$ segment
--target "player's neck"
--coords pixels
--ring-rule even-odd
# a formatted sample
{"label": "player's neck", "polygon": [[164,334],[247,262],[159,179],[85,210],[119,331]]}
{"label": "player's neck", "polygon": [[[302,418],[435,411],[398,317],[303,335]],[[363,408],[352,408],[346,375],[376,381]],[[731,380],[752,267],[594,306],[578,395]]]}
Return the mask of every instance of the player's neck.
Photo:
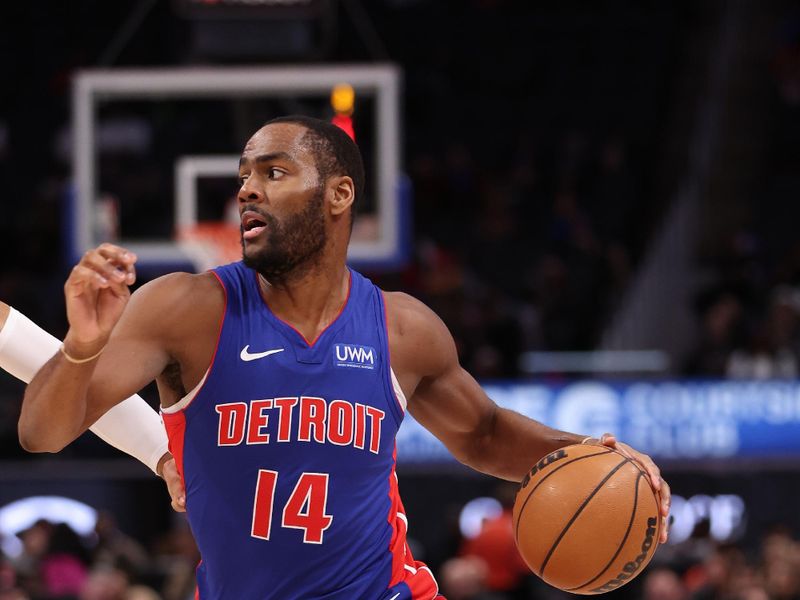
{"label": "player's neck", "polygon": [[350,282],[350,276],[344,260],[322,260],[304,271],[300,277],[288,277],[279,282],[271,282],[259,274],[259,286],[262,296],[272,312],[279,318],[295,327],[308,340],[314,340],[340,313],[348,297]]}

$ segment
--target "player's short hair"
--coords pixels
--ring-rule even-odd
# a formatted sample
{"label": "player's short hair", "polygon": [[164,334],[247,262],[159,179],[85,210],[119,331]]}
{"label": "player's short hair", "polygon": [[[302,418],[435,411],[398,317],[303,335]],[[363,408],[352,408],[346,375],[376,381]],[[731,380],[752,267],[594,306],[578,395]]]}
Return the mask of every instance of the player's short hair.
{"label": "player's short hair", "polygon": [[309,148],[313,156],[321,181],[325,181],[332,175],[343,175],[351,177],[354,183],[355,191],[355,196],[352,214],[355,214],[355,201],[359,200],[364,192],[365,182],[365,173],[363,161],[359,148],[349,135],[337,126],[327,121],[303,115],[289,115],[275,118],[264,124],[291,123],[300,125],[306,128],[307,132],[304,136],[303,141]]}

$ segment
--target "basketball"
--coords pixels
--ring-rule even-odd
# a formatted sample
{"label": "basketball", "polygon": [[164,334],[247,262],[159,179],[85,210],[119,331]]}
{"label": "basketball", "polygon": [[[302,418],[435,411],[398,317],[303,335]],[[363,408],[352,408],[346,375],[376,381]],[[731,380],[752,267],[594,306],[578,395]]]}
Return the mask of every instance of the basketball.
{"label": "basketball", "polygon": [[636,577],[650,561],[657,547],[660,533],[659,501],[643,469],[616,450],[595,445],[571,445],[545,456],[526,475],[517,494],[513,512],[513,524],[517,546],[524,560],[534,573],[550,585],[575,594],[599,594],[618,588]]}

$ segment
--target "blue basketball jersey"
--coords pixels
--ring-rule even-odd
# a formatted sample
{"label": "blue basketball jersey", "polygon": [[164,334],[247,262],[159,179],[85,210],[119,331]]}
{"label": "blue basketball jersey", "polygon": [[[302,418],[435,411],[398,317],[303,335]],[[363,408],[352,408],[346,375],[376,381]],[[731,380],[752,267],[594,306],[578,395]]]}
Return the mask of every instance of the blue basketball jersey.
{"label": "blue basketball jersey", "polygon": [[239,262],[214,269],[227,297],[216,353],[202,382],[176,405],[162,410],[170,445],[186,488],[187,514],[202,557],[197,573],[198,595],[201,600],[323,599],[328,600],[396,600],[437,598],[437,585],[427,566],[413,560],[406,542],[407,523],[399,496],[395,471],[395,436],[403,417],[405,400],[390,367],[384,302],[380,289],[351,269],[349,294],[340,314],[312,343],[272,313],[261,297],[256,273]]}

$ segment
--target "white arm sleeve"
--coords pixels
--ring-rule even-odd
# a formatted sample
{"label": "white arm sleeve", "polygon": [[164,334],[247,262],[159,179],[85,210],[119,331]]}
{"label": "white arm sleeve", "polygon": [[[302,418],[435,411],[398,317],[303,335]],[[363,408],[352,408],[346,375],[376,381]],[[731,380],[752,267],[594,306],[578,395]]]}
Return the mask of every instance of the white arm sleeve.
{"label": "white arm sleeve", "polygon": [[[107,443],[137,459],[155,472],[159,460],[168,450],[167,437],[159,415],[139,395],[134,395],[109,410],[91,426],[90,430]],[[0,368],[28,384],[38,370],[58,351],[61,344],[59,340],[43,330],[17,310],[12,307],[5,324],[0,331]]]}

